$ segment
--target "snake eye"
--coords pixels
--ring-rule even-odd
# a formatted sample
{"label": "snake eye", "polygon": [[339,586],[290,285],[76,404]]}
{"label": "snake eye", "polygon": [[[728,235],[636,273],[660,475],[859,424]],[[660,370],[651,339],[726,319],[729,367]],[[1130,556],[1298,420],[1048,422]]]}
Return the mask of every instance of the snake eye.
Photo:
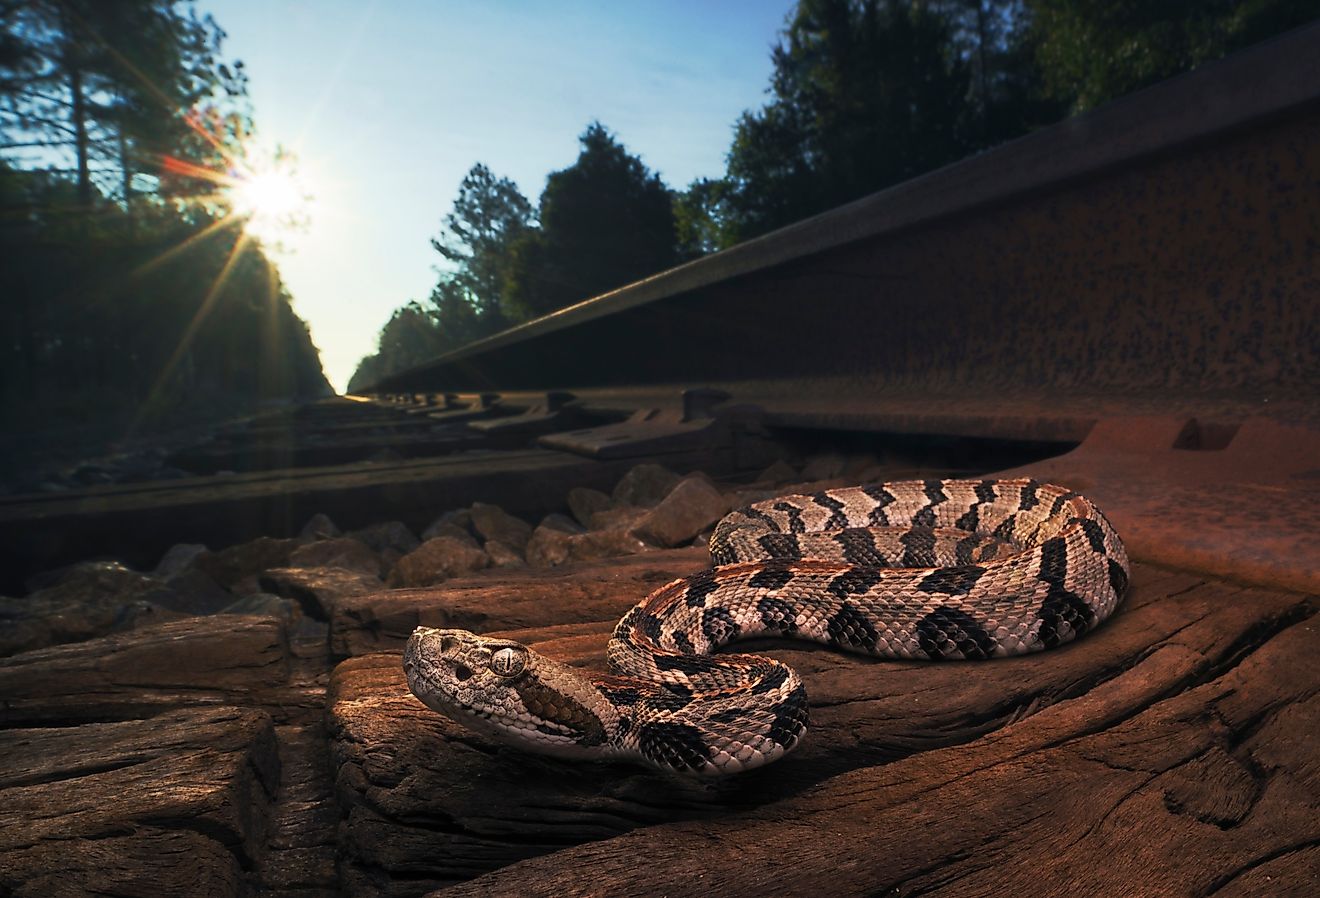
{"label": "snake eye", "polygon": [[490,670],[497,675],[506,678],[510,678],[518,675],[524,670],[526,662],[526,652],[520,649],[511,647],[503,647],[494,652],[489,663]]}

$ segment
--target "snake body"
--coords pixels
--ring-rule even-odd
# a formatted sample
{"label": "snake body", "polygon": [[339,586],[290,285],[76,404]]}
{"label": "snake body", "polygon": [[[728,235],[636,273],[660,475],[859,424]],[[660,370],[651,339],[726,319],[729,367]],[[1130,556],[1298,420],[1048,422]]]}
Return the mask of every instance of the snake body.
{"label": "snake body", "polygon": [[715,776],[745,771],[777,759],[798,745],[808,723],[807,695],[797,674],[785,664],[764,656],[710,653],[738,639],[781,635],[890,659],[983,659],[1034,652],[1068,642],[1107,619],[1122,598],[1129,579],[1129,560],[1112,526],[1089,500],[1065,488],[1024,479],[904,481],[775,498],[732,512],[716,525],[710,544],[713,568],[658,588],[628,612],[615,629],[606,654],[615,675],[587,675],[512,642],[458,630],[418,628],[405,649],[404,666],[411,690],[426,704],[475,730],[527,750],[564,757],[635,760],[670,771]]}

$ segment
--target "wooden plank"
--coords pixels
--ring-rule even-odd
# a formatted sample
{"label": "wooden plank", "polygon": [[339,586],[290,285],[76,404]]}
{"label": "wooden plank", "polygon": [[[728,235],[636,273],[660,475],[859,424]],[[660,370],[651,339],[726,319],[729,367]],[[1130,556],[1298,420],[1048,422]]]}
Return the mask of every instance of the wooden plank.
{"label": "wooden plank", "polygon": [[[344,825],[345,885],[362,894],[413,895],[427,882],[438,888],[523,859],[548,854],[523,881],[511,869],[504,879],[476,879],[474,887],[551,894],[576,882],[582,894],[648,894],[669,888],[664,880],[650,877],[631,889],[623,874],[598,880],[567,846],[638,831],[629,848],[633,870],[650,833],[675,824],[694,855],[735,868],[735,854],[693,834],[764,814],[810,845],[780,805],[818,790],[849,771],[874,770],[970,745],[1002,745],[1007,734],[1028,732],[1019,753],[1116,727],[1190,687],[1223,677],[1260,645],[1316,610],[1302,595],[1243,588],[1176,571],[1138,564],[1132,593],[1117,617],[1086,639],[1058,651],[979,665],[878,662],[780,643],[747,644],[790,663],[803,674],[812,704],[812,726],[804,746],[780,764],[720,783],[692,783],[620,765],[576,764],[532,757],[498,747],[427,710],[407,693],[397,654],[366,655],[341,663],[331,684],[331,732]],[[569,663],[602,670],[604,647],[615,620],[610,619],[503,633]],[[447,598],[435,591],[436,613],[444,614]],[[571,594],[564,599],[565,619],[578,600]],[[811,824],[820,833],[832,832],[828,821]],[[728,894],[749,892],[730,879]],[[848,808],[846,797],[835,795],[836,808]],[[830,879],[818,866],[814,872],[822,884]],[[688,831],[675,821],[694,821]]]}
{"label": "wooden plank", "polygon": [[280,766],[270,718],[260,711],[224,708],[167,712],[152,719],[49,729],[0,731],[0,757],[7,759],[0,773],[0,882],[7,894],[102,894],[112,884],[126,893],[244,895],[241,873],[264,850],[271,798],[279,781]]}

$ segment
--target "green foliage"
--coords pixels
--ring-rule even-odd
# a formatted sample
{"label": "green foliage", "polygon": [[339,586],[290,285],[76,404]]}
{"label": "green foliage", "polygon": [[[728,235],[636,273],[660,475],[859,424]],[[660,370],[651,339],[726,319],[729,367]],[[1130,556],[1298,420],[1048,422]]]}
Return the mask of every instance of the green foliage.
{"label": "green foliage", "polygon": [[674,194],[673,203],[678,257],[682,261],[687,261],[719,250],[732,243],[726,197],[728,186],[723,179],[702,179],[692,182],[686,191]]}
{"label": "green foliage", "polygon": [[515,321],[551,312],[670,267],[678,260],[673,205],[669,189],[597,121],[580,136],[581,151],[574,165],[549,175],[539,206],[540,229],[530,230],[513,244],[505,288],[506,316]]}
{"label": "green foliage", "polygon": [[[485,166],[479,163],[464,177],[452,210],[444,219],[445,230],[431,244],[456,270],[443,273],[432,302],[443,309],[465,299],[472,307],[475,317],[489,324],[491,333],[502,324],[501,299],[509,265],[509,249],[529,228],[532,218],[531,205],[510,179],[497,177]],[[463,314],[454,307],[445,313],[451,317]]]}
{"label": "green foliage", "polygon": [[1320,17],[1320,3],[1315,0],[1029,0],[1033,15],[1032,34],[1048,90],[1056,97],[1069,100],[1074,110],[1088,109],[1304,23]]}
{"label": "green foliage", "polygon": [[209,16],[199,18],[191,5],[164,0],[13,0],[0,6],[0,21],[6,37],[0,57],[0,151],[21,165],[72,165],[62,171],[73,175],[80,203],[90,208],[98,194],[129,203],[136,195],[161,193],[171,185],[196,188],[188,179],[161,177],[161,158],[178,154],[197,165],[212,165],[222,158],[212,140],[198,136],[190,124],[204,112],[212,131],[225,132],[218,124],[229,118],[244,121],[246,80],[241,63],[229,65],[218,56],[223,33]]}
{"label": "green foliage", "polygon": [[0,333],[9,352],[0,358],[0,415],[8,427],[32,431],[60,424],[59,418],[95,421],[105,425],[166,424],[184,403],[227,411],[261,400],[325,394],[328,389],[306,326],[294,313],[272,265],[251,245],[230,260],[237,234],[235,227],[206,229],[160,210],[129,229],[123,213],[105,209],[90,226],[60,201],[76,191],[75,186],[44,173],[28,173],[2,168],[0,174],[4,221],[3,248],[8,261],[0,275]]}
{"label": "green foliage", "polygon": [[185,174],[171,179],[161,167],[167,156],[222,173],[222,152],[191,125],[199,115],[217,125],[222,147],[250,129],[243,113],[245,87],[241,67],[219,61],[221,32],[211,19],[199,19],[189,5],[158,0],[11,0],[0,4],[0,252],[6,261],[0,272],[0,420],[10,438],[4,448],[39,446],[43,434],[73,430],[88,448],[125,430],[219,417],[257,402],[328,393],[315,348],[273,266],[214,205],[181,204],[173,192],[196,187],[187,165],[174,166]]}
{"label": "green foliage", "polygon": [[802,0],[773,56],[772,101],[761,111],[743,114],[727,163],[733,236],[742,239],[791,223],[959,158],[968,147],[958,125],[967,117],[968,65],[953,49],[950,22],[925,4],[872,0]]}

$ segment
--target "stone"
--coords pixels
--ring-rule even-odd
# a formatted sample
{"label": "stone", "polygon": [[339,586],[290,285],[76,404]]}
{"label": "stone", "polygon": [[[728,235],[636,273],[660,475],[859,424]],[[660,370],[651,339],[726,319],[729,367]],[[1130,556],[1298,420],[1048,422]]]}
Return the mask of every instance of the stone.
{"label": "stone", "polygon": [[[423,534],[423,540],[430,537],[427,534],[433,526],[444,524],[450,524],[466,532],[471,536],[475,536],[471,511],[467,508],[448,510],[437,517]],[[431,535],[443,535],[437,533]]]}
{"label": "stone", "polygon": [[564,563],[570,558],[570,542],[574,534],[560,527],[543,523],[536,528],[526,546],[525,559],[528,564],[535,567],[553,567]]}
{"label": "stone", "polygon": [[525,548],[534,529],[526,521],[509,514],[498,506],[479,502],[472,505],[471,512],[474,531],[484,540],[498,540],[519,549]]}
{"label": "stone", "polygon": [[459,541],[479,550],[481,546],[469,530],[463,528],[448,520],[437,520],[427,527],[422,536],[424,542],[431,539],[442,536]]}
{"label": "stone", "polygon": [[794,481],[799,479],[799,475],[795,468],[782,459],[778,459],[771,464],[758,475],[755,481],[756,484],[771,486]]}
{"label": "stone", "polygon": [[650,551],[653,547],[638,539],[624,528],[612,528],[604,530],[592,531],[571,537],[568,546],[570,560],[579,561],[586,561],[633,554]]}
{"label": "stone", "polygon": [[386,584],[392,588],[427,586],[435,584],[456,576],[485,568],[490,565],[490,557],[483,551],[456,539],[442,536],[429,540],[417,549],[399,559],[390,574]]}
{"label": "stone", "polygon": [[551,513],[543,518],[539,526],[549,527],[564,533],[573,534],[579,534],[585,532],[585,528],[575,519],[559,513]]}
{"label": "stone", "polygon": [[259,538],[218,551],[197,555],[193,561],[193,566],[207,574],[221,586],[232,591],[245,592],[240,586],[240,582],[271,568],[287,566],[290,555],[302,544],[296,539],[279,539],[267,537]]}
{"label": "stone", "polygon": [[361,540],[345,537],[321,539],[298,547],[289,555],[289,566],[306,568],[321,567],[333,567],[380,576],[383,572],[382,558]]}
{"label": "stone", "polygon": [[709,528],[730,510],[729,500],[706,480],[696,477],[688,477],[677,484],[671,492],[632,527],[630,534],[646,542],[663,547],[672,547],[691,542],[699,533]]}
{"label": "stone", "polygon": [[648,513],[648,509],[630,505],[623,505],[597,512],[591,519],[591,530],[608,530],[613,529],[628,530]]}
{"label": "stone", "polygon": [[205,545],[199,544],[185,544],[181,543],[173,546],[164,553],[152,574],[158,578],[167,581],[192,566],[193,561],[199,556],[209,551]]}
{"label": "stone", "polygon": [[133,571],[116,562],[88,562],[68,568],[57,583],[23,598],[0,597],[0,656],[66,643],[82,641],[109,633],[129,630],[181,616],[166,606],[180,601],[181,597],[173,588],[156,578]]}
{"label": "stone", "polygon": [[351,531],[346,535],[363,543],[376,552],[387,556],[390,552],[402,556],[414,550],[422,543],[406,525],[398,521],[389,521],[374,524],[357,530]]}
{"label": "stone", "polygon": [[214,581],[210,576],[197,568],[188,567],[168,580],[169,591],[154,600],[156,604],[165,609],[184,614],[214,614],[233,602],[234,595]]}
{"label": "stone", "polygon": [[593,527],[592,518],[595,514],[614,507],[614,500],[611,496],[601,491],[585,487],[576,487],[568,491],[566,502],[574,518],[585,527]]}
{"label": "stone", "polygon": [[645,463],[636,466],[629,470],[616,485],[612,494],[613,501],[618,504],[651,507],[659,503],[680,480],[680,476],[667,468],[657,464]]}
{"label": "stone", "polygon": [[484,548],[491,561],[493,567],[525,567],[527,563],[524,553],[514,547],[497,540],[488,541]]}
{"label": "stone", "polygon": [[848,458],[840,453],[828,452],[814,455],[807,460],[801,472],[801,480],[806,481],[812,481],[827,480],[842,477],[848,465]]}
{"label": "stone", "polygon": [[317,513],[311,517],[301,530],[298,537],[301,541],[308,542],[336,538],[342,536],[342,532],[325,513]]}
{"label": "stone", "polygon": [[294,600],[267,593],[254,593],[236,600],[221,611],[226,614],[270,616],[276,618],[291,626],[301,614],[299,604]]}
{"label": "stone", "polygon": [[336,567],[315,567],[311,568],[278,568],[264,572],[258,579],[260,588],[266,592],[296,601],[304,615],[315,620],[328,621],[332,615],[335,605],[345,597],[377,592],[384,588],[381,580],[372,573]]}
{"label": "stone", "polygon": [[[645,510],[628,507],[598,513],[597,517],[609,515],[614,526],[604,529],[584,532],[577,522],[565,516],[556,514],[548,516],[537,529],[528,545],[526,557],[529,564],[536,567],[553,567],[573,561],[593,560],[648,551],[650,547],[617,524],[622,520],[631,521],[644,514]],[[623,511],[633,512],[624,519],[618,515]]]}

